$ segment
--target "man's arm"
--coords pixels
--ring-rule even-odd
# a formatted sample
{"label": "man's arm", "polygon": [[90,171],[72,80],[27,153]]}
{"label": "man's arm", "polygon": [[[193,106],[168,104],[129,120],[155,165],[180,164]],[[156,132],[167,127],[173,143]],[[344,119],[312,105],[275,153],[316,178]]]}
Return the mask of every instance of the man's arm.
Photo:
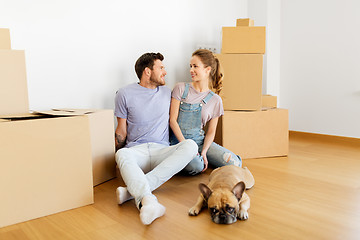
{"label": "man's arm", "polygon": [[127,133],[127,126],[126,119],[121,118],[117,117],[117,121],[118,123],[117,127],[115,131],[115,143],[116,151],[125,146]]}

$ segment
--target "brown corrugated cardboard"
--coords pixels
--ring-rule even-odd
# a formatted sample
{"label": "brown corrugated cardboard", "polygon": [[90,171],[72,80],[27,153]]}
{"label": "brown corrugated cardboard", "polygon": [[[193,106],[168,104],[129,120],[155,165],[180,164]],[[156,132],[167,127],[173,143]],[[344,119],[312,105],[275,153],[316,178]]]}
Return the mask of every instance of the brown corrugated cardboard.
{"label": "brown corrugated cardboard", "polygon": [[39,113],[43,114],[57,116],[73,116],[85,114],[88,116],[90,125],[90,131],[92,151],[93,181],[93,185],[95,186],[113,178],[116,177],[116,172],[115,153],[114,130],[114,117],[113,110],[105,110],[83,109],[55,109],[51,111],[43,111]]}
{"label": "brown corrugated cardboard", "polygon": [[216,54],[219,60],[224,73],[223,84],[223,90],[220,92],[225,110],[261,110],[262,81],[263,54]]}
{"label": "brown corrugated cardboard", "polygon": [[55,117],[49,118],[39,117],[17,118],[12,121],[0,122],[0,190],[1,194],[0,203],[0,228],[9,225],[93,203],[93,190],[89,120],[87,116],[77,116],[73,117]]}
{"label": "brown corrugated cardboard", "polygon": [[0,50],[0,115],[7,115],[20,114],[25,113],[29,111],[28,96],[26,75],[25,58],[24,51],[20,50]]}
{"label": "brown corrugated cardboard", "polygon": [[254,26],[254,20],[249,18],[244,18],[240,19],[237,19],[236,26]]}
{"label": "brown corrugated cardboard", "polygon": [[262,95],[262,108],[276,108],[277,106],[277,98],[276,96],[268,95]]}
{"label": "brown corrugated cardboard", "polygon": [[260,27],[256,26],[256,27],[251,26],[249,27],[222,27],[222,48],[221,53],[254,53],[265,54],[265,27]]}
{"label": "brown corrugated cardboard", "polygon": [[10,34],[9,29],[4,28],[0,28],[0,49],[11,49]]}
{"label": "brown corrugated cardboard", "polygon": [[268,157],[281,156],[286,156],[288,153],[288,109],[269,109],[262,111],[226,111],[219,122],[216,133],[215,142],[236,153],[244,159]]}

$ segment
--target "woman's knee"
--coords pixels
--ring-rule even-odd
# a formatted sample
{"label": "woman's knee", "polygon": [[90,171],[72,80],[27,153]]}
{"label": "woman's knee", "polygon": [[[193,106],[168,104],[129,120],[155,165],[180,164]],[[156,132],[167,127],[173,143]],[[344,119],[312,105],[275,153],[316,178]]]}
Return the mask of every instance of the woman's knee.
{"label": "woman's knee", "polygon": [[201,172],[204,168],[204,163],[203,158],[199,155],[196,156],[196,157],[192,159],[188,165],[184,168],[184,170],[187,174],[194,175],[201,173]]}
{"label": "woman's knee", "polygon": [[233,165],[241,167],[242,163],[242,161],[240,157],[235,154],[231,152],[225,152],[223,155],[223,160],[225,165]]}
{"label": "woman's knee", "polygon": [[207,157],[210,164],[216,167],[219,167],[227,165],[231,165],[242,166],[242,162],[241,158],[229,150],[215,143],[212,143],[207,153]]}

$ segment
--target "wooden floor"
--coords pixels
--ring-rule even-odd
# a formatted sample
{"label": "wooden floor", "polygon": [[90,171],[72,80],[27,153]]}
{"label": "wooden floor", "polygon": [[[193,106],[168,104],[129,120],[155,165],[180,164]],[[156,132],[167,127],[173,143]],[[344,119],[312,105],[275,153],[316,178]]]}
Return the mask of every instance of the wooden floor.
{"label": "wooden floor", "polygon": [[146,227],[141,224],[138,211],[132,201],[118,206],[115,199],[115,189],[119,184],[119,180],[115,179],[95,187],[95,204],[7,227],[0,229],[0,240],[6,240],[19,239],[23,240],[32,239],[42,239],[46,240],[61,239],[109,240],[116,239],[265,239],[347,239],[360,239],[360,142],[325,138],[294,133],[290,135],[290,152],[288,157],[269,158],[244,160],[243,165],[248,167],[254,175],[256,182],[254,187],[247,192],[251,199],[251,204],[249,220],[245,221],[238,221],[231,225],[218,225],[210,221],[209,212],[203,211],[198,217],[191,217],[187,215],[187,211],[195,202],[199,192],[197,186],[201,182],[206,183],[210,170],[203,174],[195,177],[176,176],[154,192],[158,197],[159,201],[167,207],[166,215]]}

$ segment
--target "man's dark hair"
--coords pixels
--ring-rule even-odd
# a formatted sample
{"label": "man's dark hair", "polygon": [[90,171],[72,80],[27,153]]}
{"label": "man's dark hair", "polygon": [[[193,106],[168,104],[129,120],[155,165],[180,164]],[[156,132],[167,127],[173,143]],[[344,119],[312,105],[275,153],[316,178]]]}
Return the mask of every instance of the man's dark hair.
{"label": "man's dark hair", "polygon": [[164,58],[162,54],[160,53],[145,53],[136,61],[135,66],[135,70],[138,77],[141,80],[142,75],[145,68],[147,67],[153,70],[154,61],[158,60],[163,61]]}

